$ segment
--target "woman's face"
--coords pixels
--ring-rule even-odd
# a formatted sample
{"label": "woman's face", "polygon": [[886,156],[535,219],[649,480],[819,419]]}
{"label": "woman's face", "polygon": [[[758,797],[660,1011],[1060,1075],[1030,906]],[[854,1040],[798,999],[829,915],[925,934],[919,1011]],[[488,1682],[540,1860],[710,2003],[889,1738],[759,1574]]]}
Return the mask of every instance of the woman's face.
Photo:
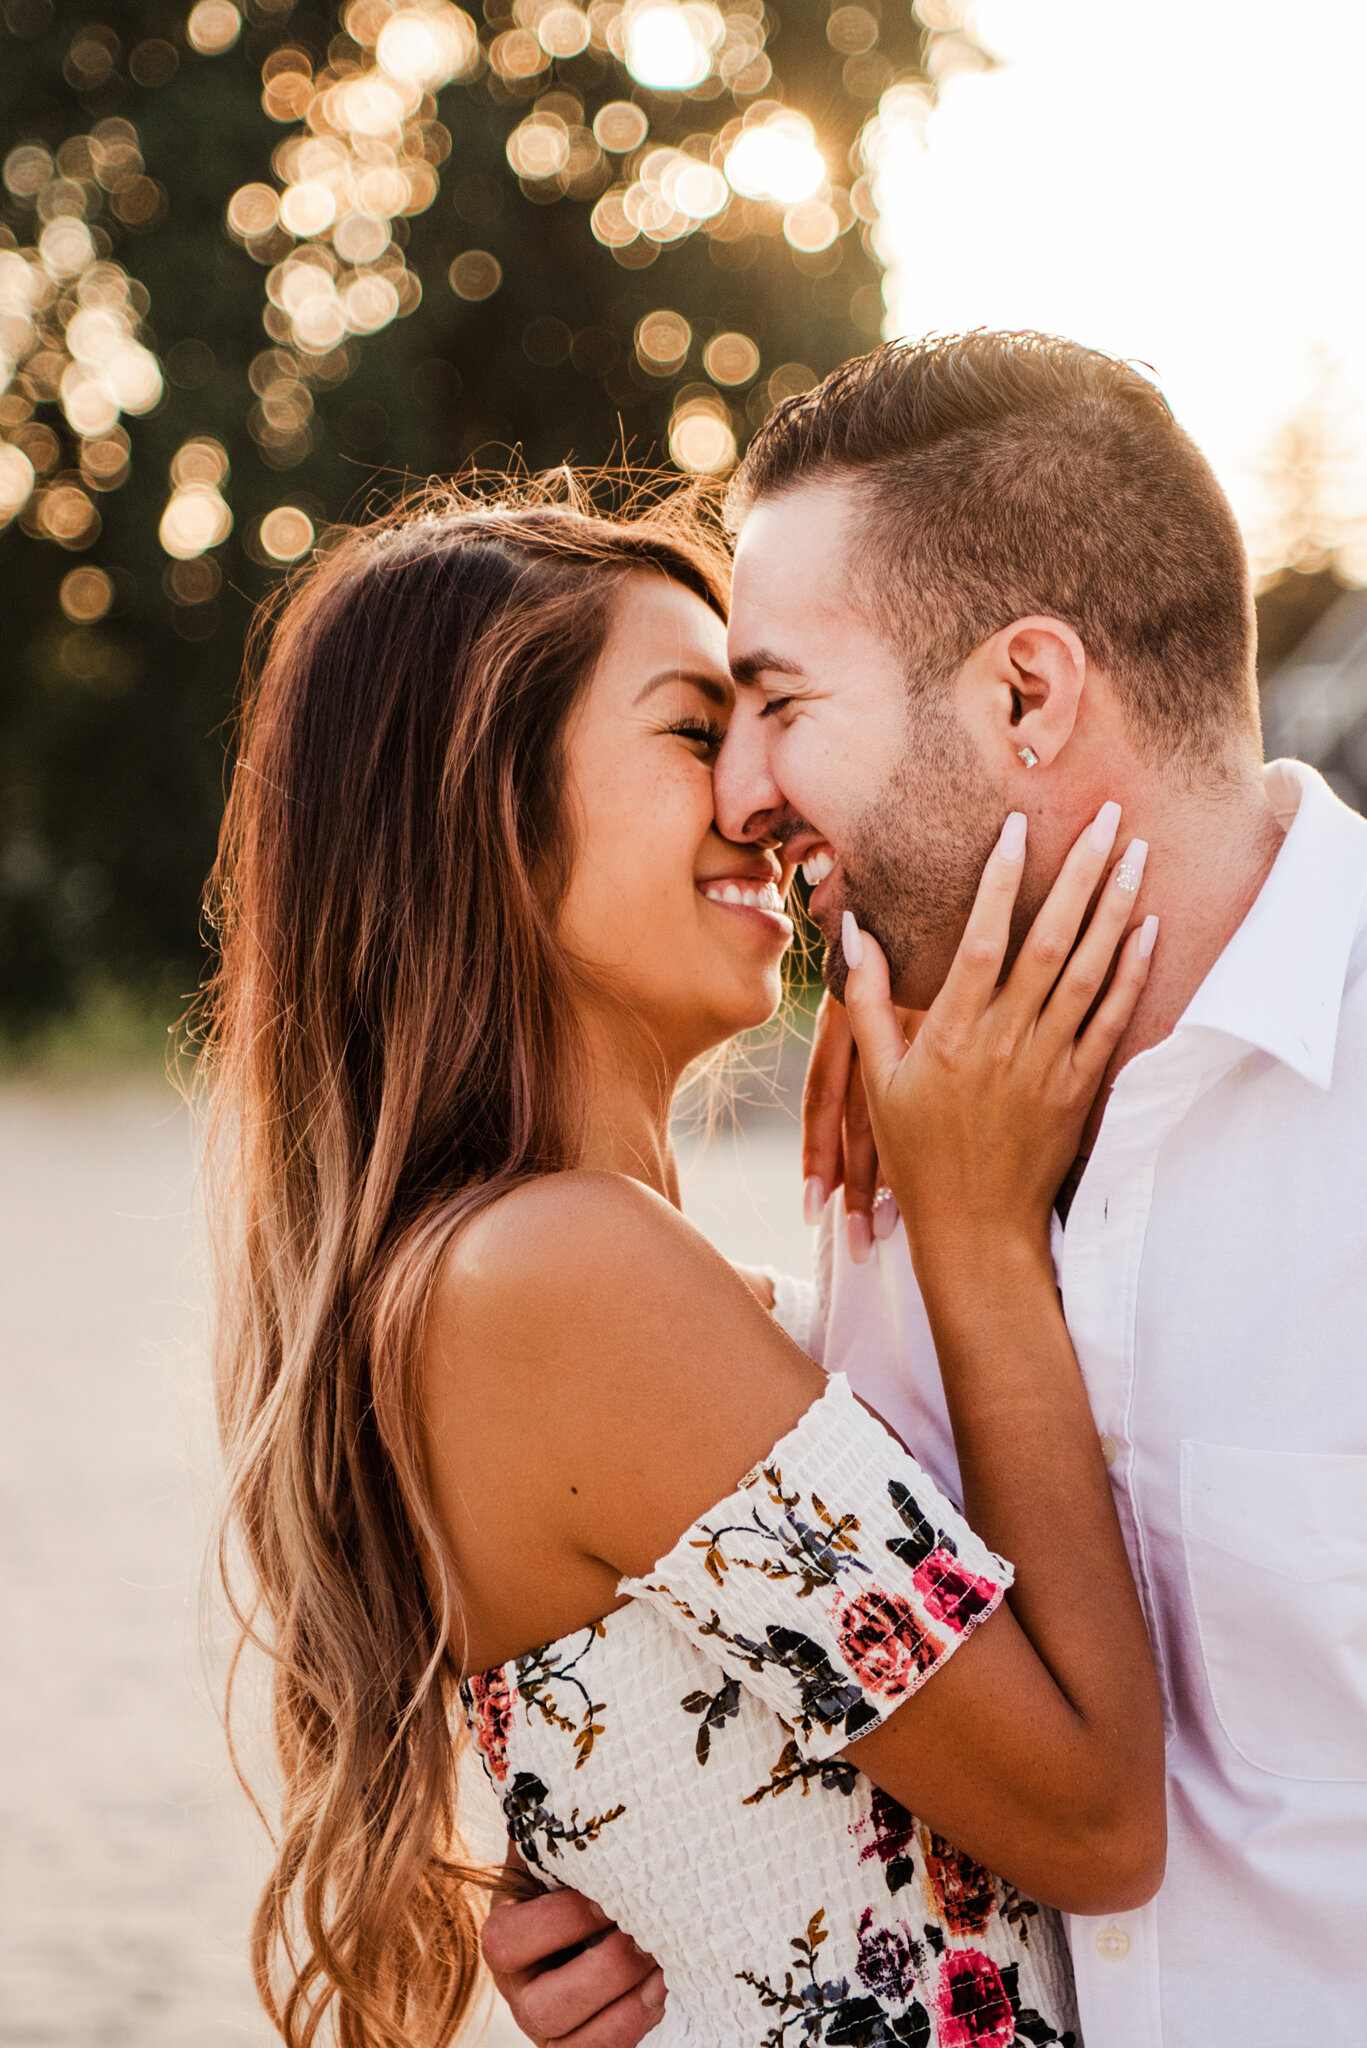
{"label": "woman's face", "polygon": [[574,868],[559,920],[560,937],[572,954],[627,1004],[676,1067],[773,1013],[781,996],[780,964],[794,931],[780,904],[789,876],[774,853],[724,840],[715,827],[711,771],[733,709],[724,624],[699,597],[659,572],[636,571],[621,584],[604,652],[566,730],[567,788],[576,846]]}

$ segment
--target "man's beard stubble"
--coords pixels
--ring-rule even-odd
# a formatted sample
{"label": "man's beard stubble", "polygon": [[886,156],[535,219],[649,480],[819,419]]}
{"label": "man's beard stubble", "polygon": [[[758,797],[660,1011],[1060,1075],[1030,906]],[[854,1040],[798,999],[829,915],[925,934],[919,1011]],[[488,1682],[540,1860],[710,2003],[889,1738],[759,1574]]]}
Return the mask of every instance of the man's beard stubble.
{"label": "man's beard stubble", "polygon": [[988,857],[999,835],[1005,815],[1004,797],[987,776],[947,702],[926,691],[909,705],[909,725],[916,728],[882,792],[851,823],[843,856],[841,901],[832,907],[837,929],[822,931],[827,943],[822,976],[837,1000],[843,998],[847,971],[837,925],[841,911],[851,909],[860,927],[875,936],[888,961],[893,998],[908,1008],[926,1009],[944,981],[965,926]]}

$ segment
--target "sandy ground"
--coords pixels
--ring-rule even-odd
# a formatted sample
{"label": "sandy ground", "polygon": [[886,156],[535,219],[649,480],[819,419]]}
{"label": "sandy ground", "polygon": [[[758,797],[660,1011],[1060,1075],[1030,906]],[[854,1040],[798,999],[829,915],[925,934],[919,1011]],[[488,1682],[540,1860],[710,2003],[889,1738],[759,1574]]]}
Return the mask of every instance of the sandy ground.
{"label": "sandy ground", "polygon": [[[196,1582],[213,1485],[203,1365],[202,1286],[192,1227],[193,1158],[189,1123],[168,1089],[145,1085],[103,1089],[0,1088],[0,1925],[0,2042],[22,2048],[241,2048],[273,2038],[257,2009],[244,1961],[246,1923],[262,1865],[261,1834],[229,1774],[200,1656]],[[732,1257],[807,1272],[811,1243],[800,1222],[795,1122],[783,1109],[761,1108],[720,1139],[684,1142],[685,1208]],[[522,2040],[497,2010],[466,2038],[497,2048]]]}

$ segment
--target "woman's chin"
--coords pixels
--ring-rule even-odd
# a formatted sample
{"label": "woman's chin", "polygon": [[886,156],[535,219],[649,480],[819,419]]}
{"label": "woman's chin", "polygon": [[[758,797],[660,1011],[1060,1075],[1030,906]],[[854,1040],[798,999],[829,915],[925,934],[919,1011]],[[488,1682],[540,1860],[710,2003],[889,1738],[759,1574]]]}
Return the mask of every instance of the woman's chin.
{"label": "woman's chin", "polygon": [[783,995],[781,969],[776,965],[772,970],[750,982],[748,987],[736,986],[733,999],[719,1006],[718,1026],[714,1043],[722,1043],[742,1033],[760,1028],[771,1020],[780,1008]]}

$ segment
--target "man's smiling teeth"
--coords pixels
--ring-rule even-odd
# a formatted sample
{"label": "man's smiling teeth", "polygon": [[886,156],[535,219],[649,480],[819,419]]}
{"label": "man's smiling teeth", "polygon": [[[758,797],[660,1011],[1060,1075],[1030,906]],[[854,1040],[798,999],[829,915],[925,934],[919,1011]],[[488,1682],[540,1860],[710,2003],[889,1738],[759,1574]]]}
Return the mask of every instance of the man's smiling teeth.
{"label": "man's smiling teeth", "polygon": [[817,849],[801,863],[802,874],[809,887],[815,887],[831,873],[836,864],[835,856],[827,849]]}
{"label": "man's smiling teeth", "polygon": [[720,881],[703,885],[702,892],[709,901],[754,908],[784,915],[784,906],[777,886],[771,881],[760,885],[739,883],[735,881]]}

